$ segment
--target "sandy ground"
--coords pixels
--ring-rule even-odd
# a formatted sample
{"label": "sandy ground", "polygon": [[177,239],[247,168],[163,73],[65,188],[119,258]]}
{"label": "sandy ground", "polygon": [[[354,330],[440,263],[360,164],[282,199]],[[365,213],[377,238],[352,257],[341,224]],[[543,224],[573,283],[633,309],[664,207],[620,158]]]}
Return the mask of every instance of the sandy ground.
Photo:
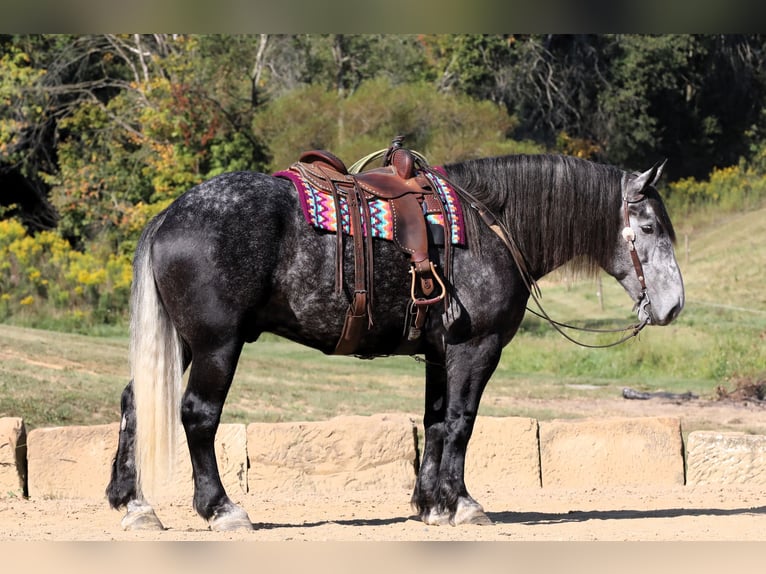
{"label": "sandy ground", "polygon": [[[467,484],[473,496],[483,504],[493,524],[487,526],[429,527],[413,517],[408,491],[347,492],[344,496],[306,495],[287,492],[265,496],[250,492],[236,500],[246,508],[256,528],[251,532],[218,533],[209,531],[206,524],[193,511],[189,500],[158,500],[154,508],[167,529],[157,532],[124,532],[120,527],[121,513],[110,509],[105,500],[0,499],[0,541],[437,541],[766,541],[766,486],[679,486],[660,488],[516,489],[498,476],[483,476],[480,483]],[[649,401],[604,400],[598,401],[569,401],[564,407],[585,416],[680,416],[683,426],[766,433],[766,408],[750,403],[673,402],[653,399]],[[526,406],[536,407],[546,406],[537,401]]]}
{"label": "sandy ground", "polygon": [[255,527],[253,532],[218,533],[210,531],[185,500],[164,501],[154,507],[167,529],[159,532],[124,532],[119,525],[121,514],[108,508],[104,500],[29,500],[3,501],[0,505],[0,528],[3,540],[43,541],[341,541],[722,541],[766,540],[766,488],[700,487],[593,489],[574,490],[558,489],[516,490],[499,485],[495,487],[472,488],[473,494],[482,501],[493,524],[487,526],[433,527],[412,518],[408,491],[351,493],[345,498],[320,496],[297,498],[288,494],[270,499],[248,494],[239,500],[248,510]]}

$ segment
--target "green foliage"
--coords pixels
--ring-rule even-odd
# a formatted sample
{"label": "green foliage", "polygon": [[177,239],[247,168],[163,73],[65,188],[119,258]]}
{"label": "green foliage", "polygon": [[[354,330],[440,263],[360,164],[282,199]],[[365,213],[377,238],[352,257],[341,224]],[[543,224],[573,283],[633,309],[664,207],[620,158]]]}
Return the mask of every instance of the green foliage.
{"label": "green foliage", "polygon": [[420,38],[412,35],[370,34],[322,34],[298,36],[294,46],[300,50],[303,61],[299,68],[303,74],[302,81],[306,84],[316,84],[343,97],[354,93],[359,86],[366,81],[378,77],[384,77],[396,84],[413,82],[421,79],[428,73]]}
{"label": "green foliage", "polygon": [[432,71],[430,79],[436,82],[440,90],[453,90],[458,93],[467,94],[478,99],[502,102],[508,64],[513,58],[513,38],[502,35],[479,34],[459,34],[455,35],[441,35],[423,36],[421,40]]}
{"label": "green foliage", "polygon": [[271,158],[268,169],[281,169],[296,159],[300,151],[312,149],[335,149],[339,100],[337,95],[318,85],[313,85],[298,89],[262,108],[256,115],[253,122],[253,131],[261,138],[271,143],[269,147]]}
{"label": "green foliage", "polygon": [[385,147],[395,135],[406,135],[406,145],[421,152],[432,161],[441,163],[489,155],[518,152],[540,152],[543,148],[531,142],[520,142],[507,138],[516,121],[501,107],[488,101],[479,101],[464,95],[437,93],[426,83],[395,85],[382,78],[365,82],[347,99],[316,85],[298,90],[267,105],[255,117],[253,129],[260,138],[270,142],[272,157],[269,168],[273,170],[284,168],[297,159],[300,151],[311,149],[329,149],[349,164],[372,151]]}
{"label": "green foliage", "polygon": [[[693,98],[694,91],[701,85],[704,71],[698,63],[704,60],[707,48],[697,37],[689,35],[670,35],[648,36],[627,35],[614,37],[616,55],[612,70],[612,79],[599,99],[604,121],[602,130],[609,133],[608,157],[612,162],[640,167],[652,164],[662,149],[675,160],[681,162],[682,158],[710,152],[711,138],[716,137],[717,119],[712,116],[698,117],[706,113]],[[683,136],[683,144],[676,139]]]}
{"label": "green foliage", "polygon": [[680,232],[688,232],[696,226],[719,219],[728,214],[753,210],[766,203],[766,178],[762,172],[743,162],[738,165],[720,169],[714,169],[707,180],[699,181],[693,178],[686,178],[669,183],[664,194],[666,204]]}
{"label": "green foliage", "polygon": [[60,327],[75,331],[87,330],[94,325],[114,323],[124,320],[130,288],[131,276],[130,258],[103,251],[78,252],[56,232],[43,231],[33,236],[28,235],[20,223],[12,219],[0,222],[0,310],[0,321],[12,319],[29,324],[50,326],[53,317]]}
{"label": "green foliage", "polygon": [[[18,144],[21,134],[33,124],[41,120],[42,107],[39,102],[23,98],[22,94],[43,75],[44,71],[31,66],[31,57],[18,46],[10,46],[5,53],[0,53],[0,106],[14,113],[4,113],[0,115],[0,157],[13,154]],[[22,159],[18,157],[13,159]]]}

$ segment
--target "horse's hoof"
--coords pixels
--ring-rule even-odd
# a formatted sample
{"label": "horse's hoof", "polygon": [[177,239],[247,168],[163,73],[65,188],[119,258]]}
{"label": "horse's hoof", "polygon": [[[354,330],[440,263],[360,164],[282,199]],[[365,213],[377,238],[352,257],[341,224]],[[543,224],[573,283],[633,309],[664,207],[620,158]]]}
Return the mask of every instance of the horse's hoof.
{"label": "horse's hoof", "polygon": [[253,530],[253,525],[246,511],[238,506],[234,505],[215,514],[209,521],[210,530],[219,531]]}
{"label": "horse's hoof", "polygon": [[164,530],[164,526],[158,518],[153,509],[149,506],[143,506],[132,508],[130,508],[121,521],[121,525],[124,530],[128,531],[149,530],[151,531]]}
{"label": "horse's hoof", "polygon": [[452,520],[452,524],[457,525],[465,524],[478,525],[490,525],[493,523],[486,514],[480,504],[472,500],[460,499],[454,516]]}
{"label": "horse's hoof", "polygon": [[437,526],[441,526],[450,524],[450,518],[449,513],[445,512],[438,512],[433,509],[427,511],[422,513],[420,517],[423,522],[428,525]]}

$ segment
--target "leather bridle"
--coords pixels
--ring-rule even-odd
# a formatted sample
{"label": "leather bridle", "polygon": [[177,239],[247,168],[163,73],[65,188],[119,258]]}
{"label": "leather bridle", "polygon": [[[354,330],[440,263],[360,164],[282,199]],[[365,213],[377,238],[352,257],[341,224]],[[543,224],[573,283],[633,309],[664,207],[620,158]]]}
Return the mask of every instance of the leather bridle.
{"label": "leather bridle", "polygon": [[[539,313],[529,308],[526,309],[533,314],[548,321],[564,338],[582,347],[595,348],[606,348],[618,345],[638,335],[643,328],[651,322],[649,313],[643,321],[624,328],[610,329],[599,329],[579,327],[555,321],[546,313],[534,291],[530,290],[530,295],[540,310]],[[650,303],[642,265],[635,246],[636,235],[630,224],[629,213],[629,204],[638,203],[645,200],[645,196],[641,194],[631,199],[623,195],[623,224],[622,237],[626,242],[636,276],[641,287],[641,291],[636,300],[636,309],[649,307]],[[616,341],[605,344],[587,344],[574,339],[562,330],[562,328],[598,333],[610,333],[631,331]]]}
{"label": "leather bridle", "polygon": [[[541,312],[526,307],[533,314],[548,321],[555,330],[569,341],[582,347],[595,348],[606,348],[616,346],[636,336],[650,321],[649,314],[643,321],[623,328],[607,329],[599,329],[574,326],[553,320],[543,308],[540,302],[541,294],[537,283],[528,270],[523,254],[513,239],[511,233],[491,211],[469,192],[443,175],[439,175],[456,190],[472,209],[476,210],[484,222],[503,242],[510,253],[532,298]],[[646,195],[638,194],[631,198],[623,195],[623,207],[624,227],[621,234],[627,243],[633,266],[642,290],[636,301],[636,308],[649,306],[649,299],[642,265],[635,246],[635,233],[630,225],[628,204],[642,202]],[[613,342],[605,344],[587,344],[574,339],[562,330],[562,328],[598,333],[611,333],[628,332],[625,336]],[[419,166],[425,171],[433,171],[429,166],[423,164]]]}
{"label": "leather bridle", "polygon": [[635,272],[641,288],[641,292],[637,298],[636,305],[645,307],[649,305],[649,298],[642,265],[636,249],[635,243],[636,235],[630,224],[629,213],[629,204],[634,203],[638,203],[646,199],[645,195],[641,194],[631,199],[626,196],[623,197],[623,209],[624,227],[622,231],[622,238],[626,241],[633,266]]}
{"label": "leather bridle", "polygon": [[622,231],[622,235],[628,245],[628,248],[637,277],[643,291],[642,296],[646,294],[646,284],[642,266],[635,247],[635,243],[636,235],[630,224],[628,207],[630,203],[637,203],[645,199],[643,196],[639,199],[633,200],[623,199],[624,227]]}

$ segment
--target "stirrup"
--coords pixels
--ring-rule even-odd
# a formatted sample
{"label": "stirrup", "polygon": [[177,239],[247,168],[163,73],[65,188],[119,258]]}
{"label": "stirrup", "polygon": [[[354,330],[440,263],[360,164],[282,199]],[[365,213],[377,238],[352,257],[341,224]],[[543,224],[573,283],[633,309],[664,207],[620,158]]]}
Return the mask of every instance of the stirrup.
{"label": "stirrup", "polygon": [[439,295],[433,298],[426,299],[417,297],[415,292],[416,286],[417,273],[415,270],[415,265],[412,263],[409,271],[412,277],[411,288],[411,299],[416,306],[427,306],[438,302],[444,299],[446,295],[446,288],[435,268],[433,262],[429,262],[431,274],[435,279],[441,291]]}

